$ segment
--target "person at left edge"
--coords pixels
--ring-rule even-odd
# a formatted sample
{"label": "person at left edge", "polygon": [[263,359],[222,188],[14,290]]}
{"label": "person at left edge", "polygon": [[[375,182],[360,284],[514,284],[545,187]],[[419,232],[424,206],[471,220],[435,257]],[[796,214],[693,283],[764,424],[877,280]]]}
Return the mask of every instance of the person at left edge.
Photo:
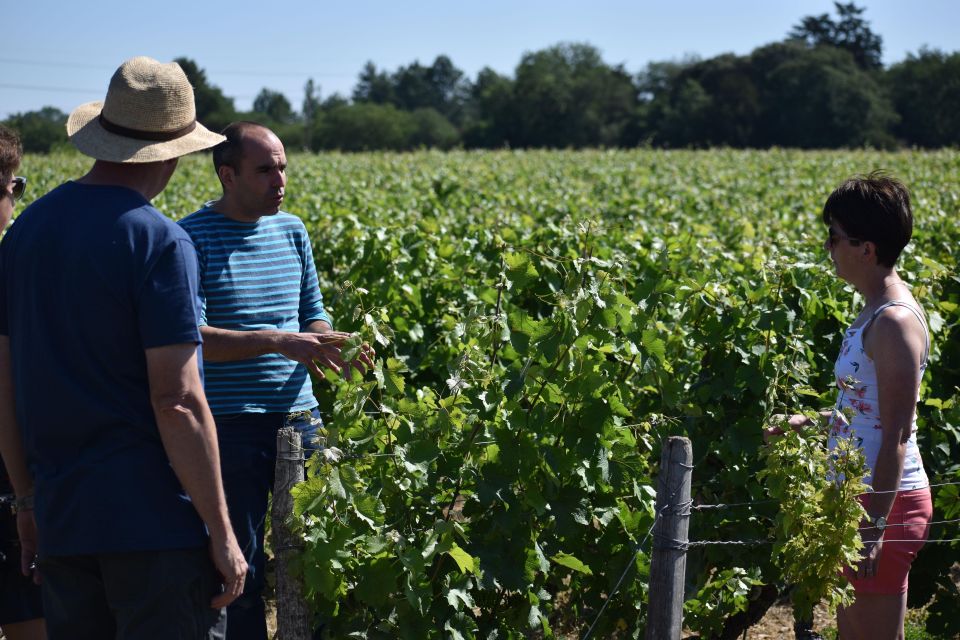
{"label": "person at left edge", "polygon": [[57,187],[24,209],[0,245],[0,446],[20,504],[26,505],[34,488],[34,509],[17,512],[25,569],[37,551],[48,637],[54,640],[221,638],[224,620],[223,608],[241,592],[247,571],[229,520],[221,481],[215,427],[202,389],[199,344],[196,253],[187,235],[149,203],[168,183],[180,156],[212,146],[223,139],[196,122],[193,90],[181,67],[138,56],[123,63],[112,77],[105,100],[78,106],[66,123],[71,143],[95,161],[85,176]]}
{"label": "person at left edge", "polygon": [[[7,501],[0,509],[0,534],[3,538],[0,542],[0,576],[0,629],[7,640],[40,640],[46,637],[45,623],[42,617],[42,604],[39,586],[20,570],[21,556],[17,528],[16,508],[10,501],[14,491],[5,467],[0,464],[0,492]],[[22,145],[14,132],[0,125],[0,180],[3,190],[0,194],[0,231],[6,228],[14,212],[14,203],[22,197],[26,186],[26,177],[12,175],[20,163],[22,155]],[[18,475],[23,476],[27,470],[20,470]]]}

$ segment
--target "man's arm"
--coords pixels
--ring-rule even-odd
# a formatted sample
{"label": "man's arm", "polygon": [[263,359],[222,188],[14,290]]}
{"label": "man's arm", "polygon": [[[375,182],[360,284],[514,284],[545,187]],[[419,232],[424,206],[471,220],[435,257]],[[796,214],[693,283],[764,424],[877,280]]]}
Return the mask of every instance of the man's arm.
{"label": "man's arm", "polygon": [[333,328],[327,321],[323,320],[316,320],[307,324],[306,332],[317,333],[328,333],[333,332]]}
{"label": "man's arm", "polygon": [[187,343],[145,349],[151,400],[163,446],[175,473],[210,533],[210,549],[213,562],[223,577],[225,589],[210,605],[215,608],[226,606],[242,593],[247,567],[231,526],[223,490],[215,425],[207,404],[199,374],[196,344]]}
{"label": "man's arm", "polygon": [[[204,359],[211,362],[233,361],[248,359],[271,353],[277,353],[306,366],[313,374],[322,379],[324,376],[320,367],[327,367],[339,373],[344,364],[340,356],[340,350],[344,341],[351,337],[351,334],[331,331],[329,324],[323,321],[317,321],[310,324],[307,332],[290,332],[275,330],[236,331],[207,326],[201,327],[201,334],[204,342],[203,349]],[[314,327],[322,324],[326,326],[327,331],[315,331]]]}
{"label": "man's arm", "polygon": [[[19,427],[15,412],[15,399],[9,336],[1,335],[0,340],[0,452],[18,500],[32,500],[33,490],[33,482],[28,470]],[[34,570],[34,561],[37,551],[37,533],[32,506],[28,508],[18,508],[17,513],[18,536],[21,543],[21,572],[28,577]],[[39,582],[39,575],[34,573],[34,581]]]}

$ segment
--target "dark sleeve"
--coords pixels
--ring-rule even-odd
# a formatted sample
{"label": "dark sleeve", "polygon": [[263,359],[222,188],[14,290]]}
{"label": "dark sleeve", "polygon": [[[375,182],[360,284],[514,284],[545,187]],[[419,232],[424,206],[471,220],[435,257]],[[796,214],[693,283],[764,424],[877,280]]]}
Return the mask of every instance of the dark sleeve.
{"label": "dark sleeve", "polygon": [[175,237],[159,249],[159,255],[147,262],[149,266],[141,285],[137,302],[137,311],[140,335],[144,349],[149,348],[184,343],[200,344],[201,340],[198,325],[200,318],[198,296],[198,266],[195,248],[189,240]]}

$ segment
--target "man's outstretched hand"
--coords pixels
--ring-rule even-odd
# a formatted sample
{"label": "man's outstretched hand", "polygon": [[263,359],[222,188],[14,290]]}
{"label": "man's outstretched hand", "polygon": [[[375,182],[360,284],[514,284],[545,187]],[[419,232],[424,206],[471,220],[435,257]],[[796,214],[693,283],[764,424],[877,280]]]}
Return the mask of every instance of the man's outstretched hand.
{"label": "man's outstretched hand", "polygon": [[362,374],[373,368],[374,349],[365,343],[360,346],[355,357],[348,362],[343,357],[344,348],[350,340],[356,338],[355,334],[333,331],[321,333],[306,332],[283,334],[278,353],[290,359],[305,365],[310,372],[321,379],[325,378],[322,369],[327,368],[340,375],[349,374],[349,369],[356,369]]}

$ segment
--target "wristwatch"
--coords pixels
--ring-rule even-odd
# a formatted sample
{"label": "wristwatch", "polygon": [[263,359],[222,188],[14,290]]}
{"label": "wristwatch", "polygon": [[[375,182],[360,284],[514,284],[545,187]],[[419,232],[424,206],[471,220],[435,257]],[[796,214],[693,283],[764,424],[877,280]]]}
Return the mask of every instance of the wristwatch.
{"label": "wristwatch", "polygon": [[884,531],[887,525],[887,520],[885,516],[878,516],[871,519],[871,523],[873,527],[882,532]]}

